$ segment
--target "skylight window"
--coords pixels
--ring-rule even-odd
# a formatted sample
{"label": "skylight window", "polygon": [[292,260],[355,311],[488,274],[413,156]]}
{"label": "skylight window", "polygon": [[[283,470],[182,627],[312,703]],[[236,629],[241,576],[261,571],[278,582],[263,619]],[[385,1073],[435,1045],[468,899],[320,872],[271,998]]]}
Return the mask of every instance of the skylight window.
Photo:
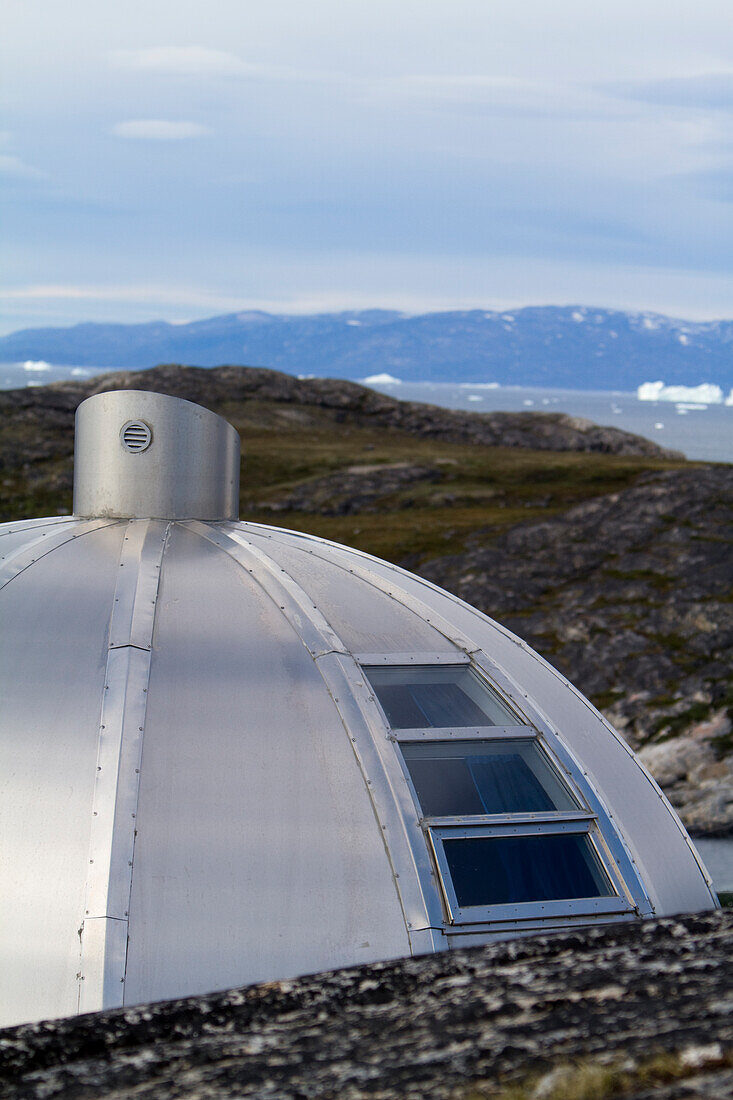
{"label": "skylight window", "polygon": [[624,912],[632,908],[600,839],[597,820],[566,770],[560,766],[534,728],[526,723],[485,679],[467,663],[459,666],[381,666],[364,668],[397,747],[441,887],[449,925],[532,920]]}
{"label": "skylight window", "polygon": [[426,817],[536,813],[578,809],[578,803],[551,767],[545,755],[534,740],[501,739],[493,741],[406,743],[400,747],[422,812]]}
{"label": "skylight window", "polygon": [[366,669],[366,673],[384,711],[389,725],[395,729],[501,726],[518,724],[519,720],[492,689],[478,678],[469,666],[447,667],[382,667]]}

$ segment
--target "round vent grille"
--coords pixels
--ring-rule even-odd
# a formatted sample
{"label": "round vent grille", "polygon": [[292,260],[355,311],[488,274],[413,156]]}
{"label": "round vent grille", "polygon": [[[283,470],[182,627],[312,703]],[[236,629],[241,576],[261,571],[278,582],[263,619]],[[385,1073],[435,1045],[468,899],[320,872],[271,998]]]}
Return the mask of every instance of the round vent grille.
{"label": "round vent grille", "polygon": [[142,421],[134,420],[124,424],[120,433],[122,445],[128,452],[137,453],[144,451],[150,446],[152,439],[152,433],[150,427]]}

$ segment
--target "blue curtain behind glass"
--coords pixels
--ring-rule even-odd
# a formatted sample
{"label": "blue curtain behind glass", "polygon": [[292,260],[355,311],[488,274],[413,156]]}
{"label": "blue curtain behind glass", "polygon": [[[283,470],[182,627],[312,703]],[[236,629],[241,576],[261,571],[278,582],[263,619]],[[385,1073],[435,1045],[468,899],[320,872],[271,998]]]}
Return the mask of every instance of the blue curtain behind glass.
{"label": "blue curtain behind glass", "polygon": [[459,907],[610,896],[613,892],[598,872],[593,869],[587,837],[574,834],[499,838],[465,838],[444,840],[444,847]]}
{"label": "blue curtain behind glass", "polygon": [[492,724],[478,705],[466,695],[458,685],[450,683],[420,683],[395,685],[376,685],[375,690],[391,727],[397,729],[420,728],[439,728],[455,726],[479,726]]}
{"label": "blue curtain behind glass", "polygon": [[513,753],[466,757],[466,764],[483,803],[485,813],[493,814],[553,811],[555,806],[535,775],[521,756]]}

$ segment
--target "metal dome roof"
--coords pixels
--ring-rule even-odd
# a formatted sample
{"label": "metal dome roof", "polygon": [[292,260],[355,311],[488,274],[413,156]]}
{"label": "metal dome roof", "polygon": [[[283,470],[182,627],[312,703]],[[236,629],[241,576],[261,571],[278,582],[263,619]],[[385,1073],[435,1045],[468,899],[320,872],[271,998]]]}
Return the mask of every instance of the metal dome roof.
{"label": "metal dome roof", "polygon": [[223,420],[185,400],[126,390],[92,397],[78,409],[74,516],[27,521],[0,527],[2,797],[2,943],[6,1023],[159,999],[553,928],[711,908],[717,903],[708,877],[674,811],[625,743],[583,696],[520,639],[458,599],[405,571],[361,552],[300,533],[236,520],[239,462],[237,433]]}

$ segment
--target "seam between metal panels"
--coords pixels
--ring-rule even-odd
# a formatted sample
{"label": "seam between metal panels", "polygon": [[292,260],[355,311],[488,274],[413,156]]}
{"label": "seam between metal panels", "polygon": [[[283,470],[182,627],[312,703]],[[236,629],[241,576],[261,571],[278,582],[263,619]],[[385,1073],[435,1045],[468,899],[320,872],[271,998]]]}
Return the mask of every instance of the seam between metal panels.
{"label": "seam between metal panels", "polygon": [[0,556],[0,590],[36,562],[54,550],[76,539],[106,527],[118,525],[120,520],[105,520],[78,521],[68,526],[74,528],[72,532],[67,528],[62,532],[47,536],[43,535],[20,547],[4,558]]}
{"label": "seam between metal panels", "polygon": [[0,524],[0,538],[6,535],[14,534],[19,534],[46,526],[51,527],[58,527],[64,525],[69,525],[80,521],[79,517],[71,515],[56,516],[5,522],[6,523]]}
{"label": "seam between metal panels", "polygon": [[[362,566],[354,570],[331,559],[325,559],[313,549],[301,546],[294,540],[288,540],[288,545],[302,553],[311,554],[346,573],[350,573],[381,591],[414,615],[422,622],[426,622],[453,645],[465,653],[472,654],[478,647],[461,632],[457,631],[454,625],[433,609],[403,590],[395,593],[394,586],[385,581],[374,572]],[[369,560],[370,556],[345,546],[318,539],[313,536],[303,536],[298,532],[288,532],[284,529],[272,529],[287,535],[297,535],[318,545],[332,546],[339,550],[354,554]],[[265,530],[258,530],[257,535],[268,537]]]}
{"label": "seam between metal panels", "polygon": [[127,525],[121,551],[110,622],[93,797],[88,870],[83,918],[80,932],[79,1011],[84,1012],[123,1006],[129,915],[141,759],[145,722],[153,632],[162,559],[170,523],[160,520],[130,520]]}
{"label": "seam between metal panels", "polygon": [[[315,662],[336,708],[362,775],[391,870],[409,941],[415,954],[439,949],[441,945],[431,926],[435,923],[435,908],[440,906],[438,895],[426,873],[429,868],[416,866],[413,846],[406,832],[411,818],[415,818],[415,829],[420,830],[408,788],[400,769],[391,776],[375,743],[381,738],[386,743],[386,730],[374,703],[370,714],[369,696],[360,668],[321,612],[293,577],[261,550],[250,543],[234,525],[211,525],[198,521],[186,521],[185,527],[220,548],[252,575],[254,580],[281,611]],[[395,787],[395,781],[405,788],[403,799]],[[376,738],[373,729],[375,719],[379,726]]]}
{"label": "seam between metal panels", "polygon": [[[488,678],[500,687],[516,707],[546,738],[550,747],[606,826],[607,837],[602,837],[630,890],[640,914],[652,916],[654,909],[633,855],[622,833],[614,824],[614,819],[599,791],[590,781],[587,770],[583,768],[555,726],[538,706],[519,687],[502,666],[489,657],[474,640],[464,637],[459,640],[445,619],[417,597],[401,588],[399,584],[400,570],[388,563],[384,563],[397,574],[397,582],[391,584],[370,568],[368,562],[377,560],[370,555],[344,547],[338,547],[356,556],[358,560],[355,568],[350,568],[341,562],[326,558],[316,550],[299,546],[295,543],[292,547],[305,554],[312,554],[332,567],[361,578],[427,621],[471,656],[475,664]],[[510,635],[512,639],[530,654],[534,652],[522,640]],[[435,586],[429,585],[437,593],[450,596]],[[317,545],[326,541],[313,538]],[[451,601],[467,605],[453,597]],[[472,608],[477,617],[481,614]]]}

